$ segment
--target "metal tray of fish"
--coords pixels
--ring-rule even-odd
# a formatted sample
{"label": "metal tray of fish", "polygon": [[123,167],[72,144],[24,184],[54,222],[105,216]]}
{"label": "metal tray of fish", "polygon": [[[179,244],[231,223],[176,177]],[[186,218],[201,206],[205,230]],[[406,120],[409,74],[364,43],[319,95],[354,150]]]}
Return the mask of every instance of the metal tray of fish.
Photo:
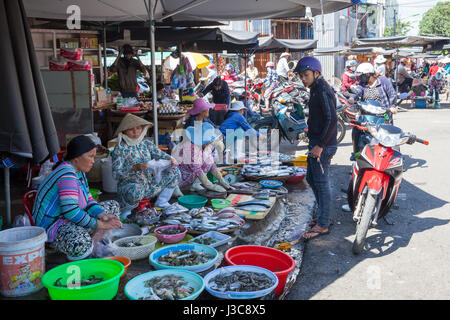
{"label": "metal tray of fish", "polygon": [[236,265],[219,268],[208,273],[204,278],[205,289],[211,294],[216,297],[224,299],[253,299],[265,296],[275,290],[279,282],[278,277],[271,271],[267,269],[255,266],[243,265]]}
{"label": "metal tray of fish", "polygon": [[[149,256],[149,263],[156,269],[177,269],[186,270],[194,272],[199,272],[209,270],[215,263],[219,256],[218,251],[210,246],[198,244],[176,244],[174,245],[166,246],[152,252]],[[189,264],[198,260],[200,264],[190,265],[178,265],[174,266],[166,264],[162,264],[160,260],[161,257],[165,257],[163,262],[166,263],[171,259],[176,260],[177,264],[184,259],[189,260]],[[183,253],[180,259],[180,252],[184,251],[190,251],[187,253]],[[192,260],[190,255],[195,254],[195,259]],[[209,259],[205,263],[205,257]]]}
{"label": "metal tray of fish", "polygon": [[217,247],[227,243],[232,237],[221,233],[216,231],[210,231],[205,233],[190,240],[189,241],[189,242],[202,244],[211,246],[212,247]]}

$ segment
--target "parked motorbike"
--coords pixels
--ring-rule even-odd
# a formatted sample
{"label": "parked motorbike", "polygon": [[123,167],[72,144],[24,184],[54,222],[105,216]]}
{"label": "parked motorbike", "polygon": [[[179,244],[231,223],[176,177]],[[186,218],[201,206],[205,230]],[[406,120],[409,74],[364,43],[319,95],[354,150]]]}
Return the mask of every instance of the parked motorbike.
{"label": "parked motorbike", "polygon": [[356,228],[356,236],[353,244],[352,253],[359,254],[363,248],[369,227],[376,225],[378,220],[386,216],[393,205],[399,190],[402,179],[403,165],[403,157],[399,150],[399,146],[406,143],[411,144],[417,142],[428,145],[428,141],[423,140],[410,133],[404,133],[400,128],[387,124],[374,124],[370,122],[356,122],[350,125],[370,134],[373,138],[372,143],[366,145],[357,160],[352,164],[352,174],[347,193],[348,204],[353,212],[353,220],[357,223]]}
{"label": "parked motorbike", "polygon": [[299,140],[307,142],[308,141],[307,134],[307,125],[305,120],[295,116],[291,110],[289,110],[288,106],[276,100],[275,100],[271,109],[271,117],[264,117],[258,120],[254,124],[255,130],[268,129],[269,133],[271,129],[279,129],[279,137],[280,141],[283,138],[293,144]]}

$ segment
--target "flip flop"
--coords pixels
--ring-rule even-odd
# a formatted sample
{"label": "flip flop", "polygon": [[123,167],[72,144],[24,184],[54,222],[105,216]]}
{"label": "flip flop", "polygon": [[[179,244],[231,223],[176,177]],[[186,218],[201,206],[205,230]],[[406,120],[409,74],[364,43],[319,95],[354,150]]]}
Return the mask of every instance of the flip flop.
{"label": "flip flop", "polygon": [[[314,218],[314,220],[313,218],[309,224],[309,228],[310,226],[311,228],[315,226],[317,223],[318,219],[316,218]],[[330,218],[329,223],[330,226],[333,225],[333,222]]]}
{"label": "flip flop", "polygon": [[[330,233],[330,232],[329,228],[327,231],[322,232],[310,231],[312,230],[305,232],[307,233],[303,234],[302,238],[301,238],[303,242],[306,242],[312,239],[316,238],[320,236],[325,235]],[[309,237],[310,238],[306,238],[303,236],[308,233],[312,233],[317,234],[317,235]]]}

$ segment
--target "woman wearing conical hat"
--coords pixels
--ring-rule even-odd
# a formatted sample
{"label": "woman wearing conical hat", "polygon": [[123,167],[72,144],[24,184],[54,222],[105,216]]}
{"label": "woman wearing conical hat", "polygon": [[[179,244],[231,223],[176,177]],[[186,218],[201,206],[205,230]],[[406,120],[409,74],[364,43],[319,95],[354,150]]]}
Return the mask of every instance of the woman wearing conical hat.
{"label": "woman wearing conical hat", "polygon": [[[180,173],[175,159],[162,151],[149,140],[146,136],[148,130],[153,124],[141,118],[131,114],[127,114],[122,121],[115,133],[118,137],[118,142],[112,154],[113,177],[118,181],[118,192],[121,197],[123,202],[129,207],[135,207],[143,199],[159,196],[154,206],[163,208],[169,205],[169,201],[174,193],[179,196],[179,189],[177,188],[180,180]],[[162,172],[160,181],[158,182],[153,172],[148,166],[149,160],[168,160],[172,161],[171,165]]]}

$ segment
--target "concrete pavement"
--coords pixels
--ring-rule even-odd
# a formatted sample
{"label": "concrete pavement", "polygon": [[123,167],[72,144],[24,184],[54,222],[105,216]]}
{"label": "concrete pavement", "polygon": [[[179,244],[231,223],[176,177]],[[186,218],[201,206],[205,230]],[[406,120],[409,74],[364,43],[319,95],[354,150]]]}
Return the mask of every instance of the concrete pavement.
{"label": "concrete pavement", "polygon": [[289,300],[326,299],[450,299],[450,275],[449,271],[450,259],[450,176],[449,171],[450,139],[450,105],[444,105],[442,109],[413,109],[406,112],[401,112],[395,116],[395,124],[403,129],[431,142],[426,146],[418,143],[401,146],[405,161],[405,171],[396,204],[399,208],[388,215],[388,220],[395,224],[389,225],[381,219],[378,226],[369,230],[364,251],[358,256],[353,255],[351,249],[354,238],[355,228],[351,213],[342,212],[341,206],[346,203],[346,196],[342,189],[346,189],[350,176],[351,135],[347,133],[332,161],[332,186],[335,212],[332,216],[334,223],[329,234],[310,241],[306,244],[301,271],[297,280],[287,297]]}

